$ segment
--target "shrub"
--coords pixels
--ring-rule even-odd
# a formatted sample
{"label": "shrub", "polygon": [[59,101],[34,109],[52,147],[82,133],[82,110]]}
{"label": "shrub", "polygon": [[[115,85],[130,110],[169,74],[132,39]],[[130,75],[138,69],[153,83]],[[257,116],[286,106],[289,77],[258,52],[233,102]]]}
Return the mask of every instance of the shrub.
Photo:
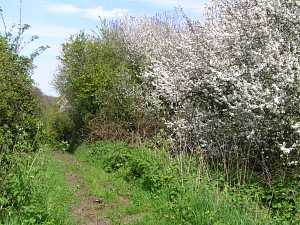
{"label": "shrub", "polygon": [[132,133],[136,132],[144,136],[150,135],[151,129],[155,130],[157,122],[152,125],[148,126],[154,119],[150,120],[145,111],[141,108],[142,102],[138,69],[128,59],[128,55],[121,42],[117,39],[104,27],[100,32],[100,37],[96,36],[92,36],[82,33],[72,36],[68,42],[63,45],[63,52],[60,60],[62,65],[54,83],[65,100],[66,110],[73,122],[77,130],[85,129],[86,133],[90,134],[90,139],[130,139]]}
{"label": "shrub", "polygon": [[[32,65],[30,59],[20,56],[11,50],[10,46],[4,38],[0,36],[0,92],[2,93],[0,99],[0,160],[1,174],[1,181],[8,171],[9,173],[9,167],[14,163],[11,159],[15,153],[28,152],[35,151],[38,146],[38,133],[40,125],[40,112],[37,99],[33,96],[33,82],[30,77],[30,72]],[[0,185],[1,189],[4,185]]]}
{"label": "shrub", "polygon": [[147,17],[123,20],[119,24],[119,35],[127,44],[130,54],[134,58],[146,58],[147,63],[142,66],[141,75],[143,81],[152,91],[144,94],[150,102],[160,110],[165,111],[164,115],[173,141],[175,150],[193,152],[200,149],[206,150],[211,159],[221,160],[228,168],[232,155],[240,155],[244,160],[239,161],[246,166],[265,174],[266,180],[271,181],[274,176],[282,175],[290,171],[295,171],[295,166],[290,166],[291,161],[295,163],[299,160],[298,142],[299,138],[298,123],[300,113],[299,108],[299,63],[298,56],[300,43],[299,34],[299,2],[286,0],[274,1],[257,0],[222,1],[216,0],[208,7],[205,23],[190,20],[181,12],[174,17],[166,16],[151,18]]}
{"label": "shrub", "polygon": [[17,211],[22,210],[22,207],[31,201],[31,195],[32,191],[30,183],[25,171],[21,171],[24,169],[24,165],[29,164],[30,157],[30,153],[37,151],[39,147],[39,142],[42,127],[40,113],[39,103],[34,93],[33,81],[30,76],[32,68],[32,60],[17,53],[13,45],[6,39],[0,35],[0,90],[1,94],[0,99],[0,186],[0,218],[9,215],[15,210]]}
{"label": "shrub", "polygon": [[[6,147],[12,150],[14,144],[16,151],[32,151],[35,147],[31,140],[35,140],[38,129],[39,118],[40,112],[37,99],[33,96],[33,82],[30,77],[30,72],[32,65],[30,59],[18,55],[10,50],[10,47],[4,38],[0,36],[0,89],[1,93],[0,104],[0,111],[1,115],[0,120],[0,128],[2,132],[7,134],[1,138],[8,138],[12,140],[6,140],[5,143],[12,143]],[[24,148],[17,148],[18,147],[15,143],[19,144],[23,141],[26,147]],[[2,144],[0,148],[2,152],[4,147]],[[24,142],[31,142],[32,146],[29,144]]]}
{"label": "shrub", "polygon": [[73,122],[69,116],[66,113],[56,112],[51,119],[53,119],[50,121],[51,125],[50,124],[53,137],[58,141],[69,141],[73,132],[74,126]]}
{"label": "shrub", "polygon": [[137,149],[133,147],[128,146],[121,143],[115,144],[110,144],[99,142],[95,147],[91,149],[90,154],[93,159],[102,161],[104,167],[107,172],[114,172],[123,171],[122,176],[123,174],[125,180],[132,181],[130,180],[138,181],[145,190],[153,191],[157,191],[163,187],[167,186],[171,186],[172,181],[174,177],[172,174],[175,168],[166,166],[167,160],[167,155],[163,154],[160,152],[152,153],[147,149]]}

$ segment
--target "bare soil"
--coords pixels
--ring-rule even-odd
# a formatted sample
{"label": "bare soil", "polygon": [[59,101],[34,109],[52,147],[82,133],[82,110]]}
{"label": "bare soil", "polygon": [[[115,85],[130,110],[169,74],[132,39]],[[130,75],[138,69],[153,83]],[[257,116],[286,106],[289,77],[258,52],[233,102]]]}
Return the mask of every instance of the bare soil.
{"label": "bare soil", "polygon": [[79,176],[79,170],[81,165],[71,154],[63,153],[55,153],[55,159],[61,161],[65,164],[74,166],[76,168],[71,171],[66,171],[66,180],[71,188],[74,192],[76,197],[76,201],[72,206],[71,211],[76,223],[80,225],[110,225],[111,221],[107,218],[100,217],[99,214],[103,209],[107,207],[112,207],[104,203],[104,199],[100,199],[93,195],[92,195],[89,187],[86,183],[83,177]]}

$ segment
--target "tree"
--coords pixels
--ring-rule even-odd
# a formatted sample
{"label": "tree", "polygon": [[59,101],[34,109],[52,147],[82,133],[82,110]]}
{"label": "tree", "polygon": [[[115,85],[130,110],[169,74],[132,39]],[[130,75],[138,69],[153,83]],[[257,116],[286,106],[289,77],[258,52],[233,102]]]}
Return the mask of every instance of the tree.
{"label": "tree", "polygon": [[299,33],[300,26],[299,5],[295,0],[268,1],[264,0],[215,0],[207,10],[207,20],[203,23],[189,20],[183,15],[174,22],[171,17],[163,18],[143,18],[135,20],[124,20],[122,24],[123,30],[120,34],[125,41],[133,56],[144,56],[147,60],[147,65],[142,74],[144,82],[151,86],[152,92],[148,97],[154,105],[166,109],[169,115],[166,119],[170,129],[176,148],[192,151],[202,146],[208,149],[209,156],[220,157],[226,162],[229,154],[247,156],[245,162],[257,169],[262,167],[269,175],[271,167],[276,174],[276,167],[285,168],[292,161],[298,161],[298,145],[299,135],[298,131],[299,109],[299,48],[300,44]]}

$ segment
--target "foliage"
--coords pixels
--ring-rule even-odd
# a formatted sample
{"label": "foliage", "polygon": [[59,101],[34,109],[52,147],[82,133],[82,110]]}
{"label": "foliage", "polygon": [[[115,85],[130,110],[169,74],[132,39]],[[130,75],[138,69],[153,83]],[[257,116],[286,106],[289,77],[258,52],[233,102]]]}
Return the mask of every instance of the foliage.
{"label": "foliage", "polygon": [[[63,109],[68,112],[76,128],[88,128],[93,140],[102,139],[120,139],[127,140],[131,133],[142,128],[144,133],[157,133],[162,121],[172,143],[172,150],[180,155],[184,152],[193,153],[196,160],[199,155],[208,162],[210,168],[224,171],[221,182],[224,189],[230,184],[230,188],[241,188],[240,184],[251,185],[254,178],[254,187],[262,191],[257,196],[259,202],[270,210],[279,222],[294,223],[299,212],[298,188],[299,182],[299,130],[300,126],[299,95],[299,48],[300,44],[299,33],[299,2],[294,0],[213,0],[211,5],[206,9],[206,20],[202,22],[189,19],[180,9],[173,15],[166,14],[154,17],[124,18],[110,23],[101,30],[99,37],[80,34],[72,37],[64,46],[61,62],[62,66],[55,82],[58,89],[62,95]],[[168,170],[144,151],[133,152],[114,146],[118,151],[106,150],[107,146],[99,149],[94,157],[102,161],[107,171],[119,173],[120,170],[128,181],[137,182],[147,191],[154,192],[170,187],[178,187],[174,179],[178,174],[170,174]],[[187,210],[177,209],[179,219],[186,211],[188,219],[194,210]],[[151,145],[155,147],[161,145],[154,140]],[[190,201],[196,203],[188,196],[183,202]],[[246,188],[246,193],[251,192],[251,188]],[[148,131],[143,127],[152,127]],[[170,171],[177,170],[170,166]],[[178,190],[170,190],[174,194]],[[263,185],[257,185],[262,181]]]}
{"label": "foliage", "polygon": [[[131,132],[146,128],[149,123],[147,123],[146,113],[139,108],[141,100],[139,86],[140,80],[138,72],[134,65],[129,62],[127,54],[121,43],[110,34],[104,27],[100,32],[100,37],[96,36],[92,36],[82,33],[72,36],[68,42],[63,45],[63,52],[60,58],[61,64],[60,70],[55,80],[55,84],[62,96],[62,109],[69,114],[77,130],[84,128],[88,129],[92,136],[100,138],[110,138],[114,136],[113,134],[109,137],[108,133],[119,133],[125,138]],[[119,128],[113,124],[117,124],[123,128]]]}
{"label": "foliage", "polygon": [[65,182],[62,170],[58,165],[57,162],[54,162],[50,151],[48,147],[47,147],[40,150],[38,154],[31,155],[27,155],[24,160],[24,156],[15,164],[19,167],[12,171],[8,174],[6,188],[1,192],[0,201],[0,224],[10,225],[17,224],[24,225],[45,224],[49,225],[68,224],[72,224],[69,218],[68,211],[70,205],[73,197]]}
{"label": "foliage", "polygon": [[300,221],[299,212],[300,214],[299,202],[300,196],[299,188],[297,191],[297,186],[299,186],[299,182],[294,181],[296,180],[291,180],[287,182],[278,180],[270,187],[266,187],[263,189],[264,191],[262,194],[262,200],[266,207],[269,207],[272,211],[274,217],[278,222],[280,224],[298,224]]}
{"label": "foliage", "polygon": [[145,216],[142,221],[136,224],[226,224],[277,224],[268,215],[267,210],[262,209],[251,199],[250,195],[245,195],[241,198],[228,188],[221,190],[218,187],[218,182],[210,180],[205,170],[198,171],[197,166],[197,158],[184,156],[172,158],[167,152],[159,150],[154,151],[144,147],[130,146],[121,143],[101,142],[91,145],[87,145],[81,146],[75,154],[84,155],[81,159],[99,166],[99,170],[104,169],[113,176],[117,177],[121,177],[129,183],[134,191],[131,195],[135,200],[134,202],[139,208],[147,205],[143,212]]}
{"label": "foliage", "polygon": [[[0,120],[0,128],[2,135],[0,139],[4,139],[0,146],[1,152],[5,151],[5,149],[12,149],[14,145],[15,151],[30,151],[36,147],[31,144],[36,144],[31,140],[35,140],[38,128],[40,110],[39,109],[37,100],[33,94],[33,82],[30,77],[30,71],[32,67],[31,60],[25,57],[16,54],[10,50],[9,46],[4,38],[0,36],[0,89],[1,93],[0,104],[0,111],[1,115]],[[19,146],[23,143],[26,146]]]}
{"label": "foliage", "polygon": [[[42,204],[39,208],[32,209],[38,203],[32,185],[30,174],[31,166],[35,162],[30,156],[39,149],[41,140],[44,133],[42,128],[40,104],[38,99],[34,91],[35,89],[30,75],[33,68],[32,59],[41,52],[34,52],[30,58],[21,55],[20,53],[23,46],[22,40],[22,36],[29,26],[19,24],[19,32],[15,37],[12,31],[6,30],[4,34],[0,34],[0,90],[1,94],[0,99],[0,194],[0,219],[2,223],[5,218],[17,216],[20,213],[24,213],[28,216],[23,221],[29,223],[34,220],[38,224],[45,216]],[[4,23],[2,9],[0,9],[0,15]]]}
{"label": "foliage", "polygon": [[50,119],[50,123],[51,128],[50,132],[52,132],[52,136],[55,140],[60,141],[70,141],[74,126],[71,119],[69,118],[67,114],[59,112],[55,112]]}
{"label": "foliage", "polygon": [[206,149],[211,158],[220,159],[226,164],[230,153],[240,154],[245,160],[241,161],[245,166],[264,173],[268,182],[278,175],[284,175],[292,171],[296,174],[299,156],[298,146],[299,134],[298,128],[299,112],[299,48],[300,44],[299,33],[299,2],[292,0],[269,1],[263,0],[234,0],[224,1],[214,0],[208,8],[205,22],[192,21],[180,11],[174,16],[148,17],[120,20],[118,30],[118,34],[125,42],[133,60],[140,57],[147,58],[141,74],[142,80],[153,91],[145,93],[149,102],[158,109],[166,111],[165,118],[176,150],[182,150],[193,152],[199,149]]}
{"label": "foliage", "polygon": [[[53,99],[43,95],[39,89],[35,87],[31,75],[34,66],[32,60],[48,47],[42,46],[37,49],[28,57],[21,54],[23,48],[28,44],[37,39],[39,37],[33,36],[27,43],[23,37],[24,32],[31,26],[25,24],[21,24],[21,17],[19,25],[15,25],[10,29],[6,28],[5,19],[2,10],[0,6],[0,17],[4,26],[4,33],[0,35],[0,148],[0,224],[20,224],[24,225],[43,224],[64,224],[68,223],[67,216],[67,208],[70,201],[70,197],[64,183],[63,177],[58,177],[59,169],[54,166],[52,161],[47,161],[51,157],[48,150],[42,149],[41,145],[47,143],[49,136],[47,133],[45,116],[48,109],[48,103],[51,103]],[[14,34],[14,28],[17,28],[17,35]]]}
{"label": "foliage", "polygon": [[[33,83],[30,77],[30,71],[32,67],[31,60],[17,54],[11,50],[9,45],[5,39],[0,36],[0,89],[1,93],[0,102],[0,165],[1,169],[0,174],[0,187],[1,197],[2,201],[0,205],[0,213],[5,210],[11,207],[17,208],[21,205],[23,200],[27,201],[30,194],[30,184],[28,187],[22,176],[22,164],[27,162],[22,162],[21,158],[25,156],[20,154],[35,151],[38,147],[38,143],[40,124],[40,112],[37,100],[33,94]],[[21,188],[17,192],[13,189],[15,185]],[[3,195],[7,195],[4,199]]]}

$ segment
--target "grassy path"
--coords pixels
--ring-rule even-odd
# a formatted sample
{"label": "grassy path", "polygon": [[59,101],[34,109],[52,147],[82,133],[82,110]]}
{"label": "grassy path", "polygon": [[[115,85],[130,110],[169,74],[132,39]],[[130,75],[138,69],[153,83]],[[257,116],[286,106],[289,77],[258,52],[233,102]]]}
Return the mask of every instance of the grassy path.
{"label": "grassy path", "polygon": [[68,153],[55,153],[54,157],[56,160],[64,165],[65,178],[70,188],[75,194],[76,199],[71,207],[71,213],[76,223],[80,225],[98,225],[121,224],[132,224],[143,218],[143,213],[136,213],[132,209],[132,203],[130,199],[130,193],[129,188],[120,180],[116,180],[99,168],[97,168],[83,160],[80,160],[80,156],[76,156]]}
{"label": "grassy path", "polygon": [[54,152],[55,161],[61,169],[61,175],[65,178],[65,183],[73,193],[74,199],[69,205],[69,211],[77,225],[121,225],[125,224],[138,225],[229,225],[264,225],[273,224],[266,210],[261,208],[249,198],[239,199],[238,195],[228,190],[220,190],[214,181],[206,179],[204,171],[202,173],[192,168],[197,168],[195,162],[188,158],[177,159],[171,158],[164,152],[155,151],[140,147],[129,146],[119,143],[100,142],[93,145],[81,145],[74,154]]}

